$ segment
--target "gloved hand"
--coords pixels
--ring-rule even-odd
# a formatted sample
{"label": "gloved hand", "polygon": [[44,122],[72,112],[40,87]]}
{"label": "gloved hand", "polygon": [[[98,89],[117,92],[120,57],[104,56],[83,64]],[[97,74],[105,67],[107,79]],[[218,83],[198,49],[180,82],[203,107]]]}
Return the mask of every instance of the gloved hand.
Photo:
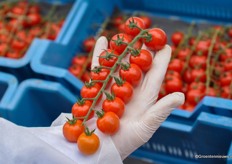
{"label": "gloved hand", "polygon": [[[135,88],[133,97],[131,101],[126,105],[125,112],[123,116],[120,120],[120,128],[118,132],[114,135],[111,138],[116,148],[120,155],[122,160],[123,160],[135,150],[142,145],[148,141],[159,127],[164,120],[169,116],[173,109],[179,106],[184,103],[184,94],[179,92],[174,93],[170,94],[156,102],[166,71],[171,55],[171,49],[167,44],[165,47],[154,55],[153,65],[149,71],[145,75],[143,80],[140,85]],[[99,54],[108,47],[108,43],[105,37],[102,37],[98,39],[96,46],[94,50],[94,55],[92,61],[92,68],[99,66],[98,59]],[[62,125],[65,121],[65,116],[63,115],[52,123],[54,125]],[[96,110],[101,110],[101,104],[94,109]],[[107,149],[106,152],[101,155],[107,154]],[[127,57],[124,61],[128,61]],[[145,45],[142,47],[146,49]],[[115,73],[116,76],[119,73]],[[101,142],[105,142],[102,139]]]}
{"label": "gloved hand", "polygon": [[[125,112],[120,123],[120,130],[113,136],[105,135],[98,130],[95,131],[99,137],[101,142],[99,150],[94,155],[88,156],[84,156],[78,152],[77,144],[66,141],[62,134],[62,129],[63,125],[66,121],[66,117],[72,118],[71,114],[62,114],[53,122],[51,127],[33,128],[20,127],[0,118],[0,129],[1,133],[0,148],[0,163],[68,163],[91,164],[99,163],[104,164],[113,163],[118,164],[135,150],[149,140],[160,125],[165,120],[172,110],[182,104],[184,100],[184,95],[181,93],[175,93],[168,95],[157,102],[156,101],[170,58],[171,50],[169,46],[165,46],[165,48],[155,54],[153,66],[145,75],[143,80],[140,85],[135,88],[133,98],[126,106]],[[97,42],[94,52],[92,67],[97,66],[98,64],[98,57],[101,52],[102,51],[107,48],[107,40],[102,36]],[[92,118],[87,124],[90,130],[96,128],[96,118]]]}

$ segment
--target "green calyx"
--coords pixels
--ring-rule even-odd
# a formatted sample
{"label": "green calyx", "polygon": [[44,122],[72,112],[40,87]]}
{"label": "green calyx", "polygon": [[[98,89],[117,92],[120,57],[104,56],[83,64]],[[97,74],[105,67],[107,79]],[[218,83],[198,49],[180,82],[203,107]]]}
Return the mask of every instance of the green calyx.
{"label": "green calyx", "polygon": [[74,116],[72,117],[74,118],[70,119],[67,117],[66,117],[68,124],[73,125],[77,122],[77,120]]}
{"label": "green calyx", "polygon": [[126,62],[128,63],[121,63],[121,66],[122,70],[127,71],[125,70],[129,70],[130,66],[130,63]]}
{"label": "green calyx", "polygon": [[84,105],[85,101],[84,99],[78,99],[76,103],[81,106]]}
{"label": "green calyx", "polygon": [[107,92],[104,92],[106,96],[107,100],[112,101],[116,98],[115,97],[114,93],[111,94]]}
{"label": "green calyx", "polygon": [[114,79],[115,81],[118,86],[122,86],[123,85],[125,81],[122,80],[122,78],[114,77]]}

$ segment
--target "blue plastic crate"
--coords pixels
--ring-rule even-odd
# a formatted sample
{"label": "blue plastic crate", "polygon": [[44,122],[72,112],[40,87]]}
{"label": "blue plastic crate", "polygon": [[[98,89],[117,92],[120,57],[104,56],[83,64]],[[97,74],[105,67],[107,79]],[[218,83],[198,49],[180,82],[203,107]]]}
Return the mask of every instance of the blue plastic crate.
{"label": "blue plastic crate", "polygon": [[[184,123],[178,123],[167,121],[165,121],[149,141],[133,153],[130,157],[142,159],[154,163],[190,164],[197,164],[201,163],[212,164],[216,164],[231,163],[232,147],[232,118],[220,116],[203,112],[196,118],[196,120],[190,124],[188,122]],[[196,155],[213,155],[230,156],[230,158],[196,158]]]}
{"label": "blue plastic crate", "polygon": [[67,113],[71,113],[71,108],[77,99],[78,98],[60,84],[58,83],[35,79],[30,79],[22,82],[19,86],[17,90],[12,98],[11,102],[5,106],[5,114],[4,118],[5,118],[19,125],[32,127],[43,126],[50,126],[51,124],[62,112]]}
{"label": "blue plastic crate", "polygon": [[[7,72],[15,75],[18,79],[20,81],[24,80],[28,78],[34,78],[32,77],[40,78],[40,76],[37,76],[30,67],[30,64],[29,64],[31,60],[34,56],[37,51],[40,51],[40,45],[37,41],[41,39],[34,39],[29,48],[23,57],[19,59],[12,59],[8,58],[0,57],[0,71]],[[37,0],[32,2],[38,2],[41,7],[45,6],[45,9],[52,5],[56,5],[58,6],[60,10],[58,12],[63,15],[64,15],[64,10],[69,10],[74,2],[78,2],[74,0]],[[59,34],[61,34],[62,29]],[[46,13],[48,12],[47,10]],[[63,7],[63,11],[62,9]]]}
{"label": "blue plastic crate", "polygon": [[[100,28],[93,28],[93,25],[101,25],[107,18],[111,16],[115,8],[118,7],[122,12],[129,13],[137,12],[138,11],[145,12],[150,15],[156,16],[157,20],[161,20],[164,18],[170,19],[169,23],[165,22],[162,28],[164,28],[167,33],[172,33],[175,28],[169,28],[173,26],[173,20],[176,21],[181,22],[181,28],[186,30],[190,23],[193,19],[202,24],[200,28],[203,28],[207,23],[222,23],[227,24],[231,23],[232,17],[232,2],[228,0],[224,0],[223,3],[216,0],[210,1],[210,3],[202,0],[195,1],[185,0],[178,1],[162,0],[148,1],[150,0],[140,0],[135,3],[130,0],[122,1],[112,0],[114,1],[100,0],[96,3],[92,0],[82,0],[75,3],[63,29],[57,40],[61,44],[55,44],[48,41],[41,41],[40,45],[44,45],[32,60],[31,64],[32,70],[45,78],[52,79],[61,82],[66,86],[71,87],[72,91],[76,92],[74,88],[78,90],[82,87],[82,83],[72,75],[69,73],[68,68],[70,66],[72,57],[78,53],[83,51],[82,48],[82,43],[84,39],[97,33]],[[192,115],[188,112],[182,110],[180,111],[175,111],[174,114],[179,115]],[[170,6],[174,4],[176,5],[172,8]],[[215,11],[211,10],[215,7]],[[200,104],[204,106],[204,103]]]}

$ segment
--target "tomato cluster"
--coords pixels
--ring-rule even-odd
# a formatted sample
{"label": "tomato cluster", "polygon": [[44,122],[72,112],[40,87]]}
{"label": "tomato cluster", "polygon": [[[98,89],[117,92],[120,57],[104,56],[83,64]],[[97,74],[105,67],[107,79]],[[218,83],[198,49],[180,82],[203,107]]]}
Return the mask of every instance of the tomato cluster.
{"label": "tomato cluster", "polygon": [[[75,136],[75,141],[80,152],[86,155],[90,155],[97,151],[100,141],[96,134],[92,130],[91,133],[85,123],[85,122],[90,119],[96,114],[97,116],[96,127],[103,133],[109,135],[114,135],[120,128],[120,120],[123,116],[126,109],[126,104],[130,102],[133,96],[134,89],[141,82],[143,74],[147,72],[150,68],[153,60],[152,51],[156,52],[164,47],[167,41],[166,33],[160,28],[145,29],[148,28],[142,18],[136,17],[130,17],[123,24],[124,32],[120,32],[112,36],[109,42],[109,48],[103,51],[99,56],[99,66],[91,70],[90,75],[90,79],[84,86],[81,90],[81,95],[82,99],[77,101],[72,108],[72,116],[73,114],[75,124],[70,123],[70,120],[67,121],[63,129],[64,137],[69,141],[73,142],[72,137],[66,137],[69,136]],[[129,62],[124,62],[123,59],[129,54]],[[101,110],[96,110],[94,109],[96,105],[101,105]],[[143,49],[141,44],[145,44],[149,50]],[[73,132],[74,126],[78,126],[77,132]],[[117,70],[118,72],[118,76],[111,77]],[[105,99],[103,100],[103,94],[105,94]],[[78,124],[81,120],[82,124]]]}
{"label": "tomato cluster", "polygon": [[59,32],[63,24],[63,19],[55,20],[45,16],[41,15],[41,8],[35,3],[30,3],[26,1],[22,1],[8,2],[1,3],[0,10],[0,19],[1,17],[0,26],[0,57],[5,57],[9,58],[16,59],[22,58],[30,45],[32,41],[35,37],[44,38],[54,40]]}
{"label": "tomato cluster", "polygon": [[172,46],[173,50],[172,55],[172,60],[170,61],[166,77],[160,93],[160,98],[171,92],[178,91],[185,93],[186,99],[185,103],[179,108],[190,111],[193,111],[196,105],[201,101],[204,96],[220,97],[228,99],[232,99],[232,43],[231,28],[217,26],[206,30],[202,31],[202,33],[197,35],[187,35],[180,31],[174,32],[171,36]]}

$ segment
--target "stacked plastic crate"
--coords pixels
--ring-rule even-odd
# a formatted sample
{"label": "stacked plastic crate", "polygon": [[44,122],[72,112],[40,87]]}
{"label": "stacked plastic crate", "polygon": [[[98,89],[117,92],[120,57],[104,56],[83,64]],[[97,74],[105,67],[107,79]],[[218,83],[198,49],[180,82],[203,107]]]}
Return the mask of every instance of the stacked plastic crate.
{"label": "stacked plastic crate", "polygon": [[[145,12],[151,15],[172,20],[174,15],[175,19],[190,23],[193,19],[197,22],[204,22],[222,24],[230,24],[232,19],[232,3],[228,0],[219,1],[215,0],[207,1],[199,0],[195,1],[185,0],[140,0],[135,2],[131,0],[122,1],[112,0],[114,1],[100,0],[96,3],[92,0],[79,0],[74,3],[58,38],[54,41],[35,39],[23,61],[27,64],[27,68],[22,64],[18,64],[22,72],[16,75],[15,72],[10,72],[18,77],[30,70],[31,75],[28,75],[26,79],[20,83],[17,89],[17,79],[12,85],[12,78],[0,78],[0,90],[6,95],[0,94],[2,100],[0,105],[1,115],[18,124],[28,126],[48,126],[55,117],[62,112],[70,112],[71,106],[75,101],[83,84],[80,80],[73,76],[68,70],[72,57],[83,50],[81,46],[84,39],[97,33],[98,28],[92,28],[92,24],[102,24],[113,12],[116,7],[121,10],[127,13],[131,13],[137,11]],[[193,112],[176,109],[147,143],[132,154],[132,157],[148,160],[157,163],[232,163],[232,160],[226,157],[232,154],[232,101],[220,98],[210,97],[205,97],[197,106]],[[200,158],[204,155],[221,155],[221,158]],[[10,65],[14,62],[9,61]],[[33,57],[29,56],[33,53]],[[37,79],[29,79],[32,77]],[[4,65],[4,71],[6,66]]]}

